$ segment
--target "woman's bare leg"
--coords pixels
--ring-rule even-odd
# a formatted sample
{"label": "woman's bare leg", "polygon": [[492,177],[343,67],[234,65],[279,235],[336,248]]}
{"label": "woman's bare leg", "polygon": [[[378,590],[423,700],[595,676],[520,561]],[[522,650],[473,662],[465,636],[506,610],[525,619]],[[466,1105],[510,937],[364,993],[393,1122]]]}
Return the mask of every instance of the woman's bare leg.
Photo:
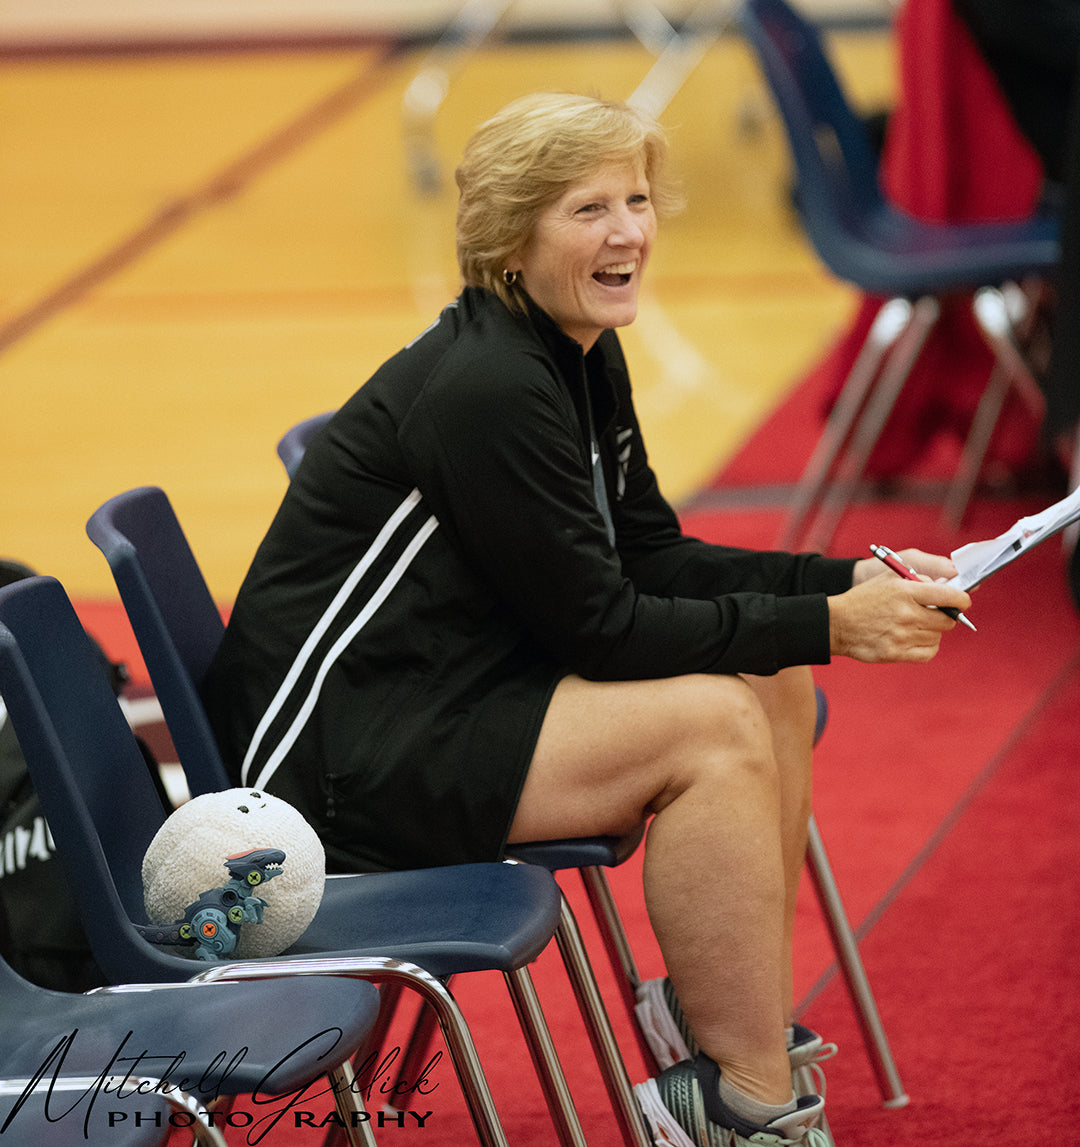
{"label": "woman's bare leg", "polygon": [[769,721],[781,785],[781,836],[783,844],[786,893],[784,928],[784,950],[781,990],[786,1024],[792,1023],[794,1007],[792,969],[793,938],[797,895],[807,847],[807,829],[811,812],[813,731],[816,719],[816,698],[811,670],[806,666],[783,671],[771,677],[746,677],[762,705]]}
{"label": "woman's bare leg", "polygon": [[787,924],[788,878],[782,827],[786,812],[767,708],[781,703],[766,690],[765,704],[741,677],[695,675],[647,682],[587,682],[572,676],[561,682],[549,707],[511,831],[511,841],[631,831],[645,816],[656,814],[647,838],[644,876],[646,902],[667,969],[699,1044],[718,1062],[730,1083],[765,1103],[782,1104],[791,1098],[790,1070],[783,1038],[786,1002],[780,985],[789,982]]}

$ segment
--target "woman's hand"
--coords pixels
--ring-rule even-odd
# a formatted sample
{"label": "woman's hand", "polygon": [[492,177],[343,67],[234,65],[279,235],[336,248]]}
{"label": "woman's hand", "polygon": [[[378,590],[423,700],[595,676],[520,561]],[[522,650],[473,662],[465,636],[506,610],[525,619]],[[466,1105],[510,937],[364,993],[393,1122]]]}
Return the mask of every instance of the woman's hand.
{"label": "woman's hand", "polygon": [[[950,558],[944,556],[929,554],[917,549],[909,548],[898,553],[899,557],[910,567],[931,581],[947,580],[955,576],[958,572],[955,565]],[[866,558],[856,562],[853,577],[853,585],[859,585],[871,579],[886,575],[893,577],[897,576],[882,562],[876,558]]]}
{"label": "woman's hand", "polygon": [[[965,592],[941,582],[926,581],[916,582],[899,577],[881,565],[888,577],[867,576],[845,593],[829,597],[831,653],[866,662],[929,661],[937,652],[942,634],[957,624],[940,607],[950,607],[963,611],[970,607],[970,598]],[[915,559],[931,557],[909,549],[901,556],[918,570]]]}

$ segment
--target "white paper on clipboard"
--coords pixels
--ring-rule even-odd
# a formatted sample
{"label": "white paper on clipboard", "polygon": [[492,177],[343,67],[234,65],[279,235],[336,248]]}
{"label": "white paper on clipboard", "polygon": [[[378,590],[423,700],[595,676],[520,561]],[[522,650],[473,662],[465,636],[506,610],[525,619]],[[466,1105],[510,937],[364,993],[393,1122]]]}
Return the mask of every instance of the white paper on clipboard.
{"label": "white paper on clipboard", "polygon": [[1080,487],[1068,496],[1037,514],[1019,519],[1009,530],[992,540],[970,543],[954,551],[950,556],[960,572],[949,582],[966,592],[1040,543],[1080,519]]}

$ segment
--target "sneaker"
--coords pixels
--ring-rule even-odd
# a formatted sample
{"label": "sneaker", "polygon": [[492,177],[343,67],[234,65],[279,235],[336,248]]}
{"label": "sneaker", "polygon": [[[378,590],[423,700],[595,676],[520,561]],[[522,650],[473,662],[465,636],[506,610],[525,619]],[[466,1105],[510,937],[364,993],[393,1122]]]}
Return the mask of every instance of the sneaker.
{"label": "sneaker", "polygon": [[762,1125],[750,1123],[736,1116],[720,1099],[718,1085],[720,1069],[710,1058],[700,1054],[693,1060],[684,1060],[665,1070],[661,1076],[636,1086],[634,1091],[657,1147],[825,1147],[829,1140],[819,1126],[824,1110],[824,1101],[817,1095],[800,1097],[795,1111]]}
{"label": "sneaker", "polygon": [[825,1071],[820,1066],[821,1062],[837,1054],[838,1049],[836,1043],[826,1043],[819,1034],[803,1025],[794,1023],[788,1044],[788,1054],[792,1072],[793,1087],[797,1095],[818,1093],[824,1098],[826,1092]]}
{"label": "sneaker", "polygon": [[665,977],[643,981],[637,989],[635,1011],[639,1027],[658,1065],[662,1071],[681,1061],[692,1059],[700,1050],[694,1038],[670,980]]}
{"label": "sneaker", "polygon": [[[645,981],[638,988],[635,1010],[639,1026],[659,1066],[663,1070],[681,1061],[693,1058],[700,1051],[670,981],[663,978]],[[803,1025],[795,1024],[788,1048],[792,1072],[797,1073],[811,1068],[836,1054],[838,1048],[832,1043],[825,1043],[821,1036]]]}
{"label": "sneaker", "polygon": [[832,1057],[837,1054],[838,1049],[836,1043],[826,1043],[819,1034],[803,1025],[794,1023],[788,1045],[789,1058],[793,1070],[810,1067]]}

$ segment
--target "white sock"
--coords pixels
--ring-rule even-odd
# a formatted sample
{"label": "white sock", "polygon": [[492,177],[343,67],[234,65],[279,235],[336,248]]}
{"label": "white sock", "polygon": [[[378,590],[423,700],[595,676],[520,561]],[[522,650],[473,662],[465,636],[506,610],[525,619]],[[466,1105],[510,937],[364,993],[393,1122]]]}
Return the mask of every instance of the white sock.
{"label": "white sock", "polygon": [[721,1075],[719,1079],[719,1089],[721,1100],[733,1113],[749,1122],[766,1127],[771,1120],[790,1113],[796,1109],[797,1101],[793,1091],[790,1101],[779,1105],[766,1104],[745,1093]]}

